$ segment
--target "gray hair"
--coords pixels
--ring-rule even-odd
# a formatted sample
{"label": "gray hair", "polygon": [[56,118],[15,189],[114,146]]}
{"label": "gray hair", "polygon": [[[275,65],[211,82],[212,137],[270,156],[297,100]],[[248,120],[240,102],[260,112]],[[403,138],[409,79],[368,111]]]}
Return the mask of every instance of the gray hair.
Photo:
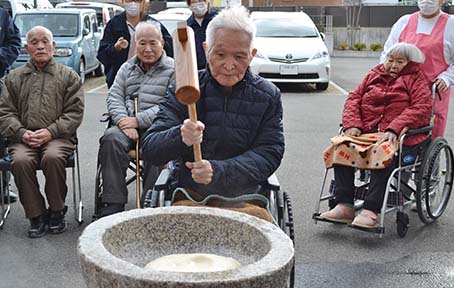
{"label": "gray hair", "polygon": [[254,22],[249,16],[248,10],[243,6],[238,6],[236,7],[228,8],[224,9],[216,16],[211,20],[207,27],[206,33],[206,37],[207,55],[211,53],[212,47],[213,49],[215,35],[217,30],[222,28],[225,29],[237,30],[240,32],[246,33],[250,39],[250,50],[252,53],[253,45],[253,41],[255,37],[256,33],[256,27]]}
{"label": "gray hair", "polygon": [[162,35],[160,23],[157,22],[152,20],[148,20],[148,21],[138,23],[135,28],[135,33],[134,37],[136,41],[138,40],[137,36],[142,30],[146,30],[152,28],[156,30],[159,34],[160,38],[163,39],[163,35]]}
{"label": "gray hair", "polygon": [[386,54],[386,58],[384,59],[388,59],[391,55],[392,56],[400,55],[405,57],[410,61],[412,61],[418,63],[422,63],[425,61],[425,57],[422,51],[417,47],[413,44],[403,42],[399,42],[390,47],[390,48]]}
{"label": "gray hair", "polygon": [[26,34],[26,38],[27,42],[28,43],[30,36],[36,32],[38,30],[44,30],[46,34],[48,34],[50,37],[50,41],[53,41],[53,35],[51,31],[47,28],[43,26],[35,26],[29,30]]}

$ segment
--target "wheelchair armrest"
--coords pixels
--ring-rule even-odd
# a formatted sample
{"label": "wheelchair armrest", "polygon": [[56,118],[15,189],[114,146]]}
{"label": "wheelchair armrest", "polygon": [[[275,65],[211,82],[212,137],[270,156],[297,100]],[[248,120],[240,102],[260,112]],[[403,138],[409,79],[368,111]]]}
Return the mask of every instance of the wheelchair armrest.
{"label": "wheelchair armrest", "polygon": [[273,173],[267,180],[267,181],[263,183],[264,188],[271,190],[276,191],[280,190],[280,184],[277,177],[275,173]]}
{"label": "wheelchair armrest", "polygon": [[159,176],[155,183],[154,188],[156,191],[167,189],[169,185],[170,175],[170,169],[166,168],[161,171]]}
{"label": "wheelchair armrest", "polygon": [[418,134],[427,133],[431,131],[432,127],[433,126],[427,126],[423,127],[415,129],[411,129],[409,130],[404,134],[406,137]]}
{"label": "wheelchair armrest", "polygon": [[110,121],[110,113],[106,112],[102,114],[100,120],[98,121],[102,122],[106,122]]}

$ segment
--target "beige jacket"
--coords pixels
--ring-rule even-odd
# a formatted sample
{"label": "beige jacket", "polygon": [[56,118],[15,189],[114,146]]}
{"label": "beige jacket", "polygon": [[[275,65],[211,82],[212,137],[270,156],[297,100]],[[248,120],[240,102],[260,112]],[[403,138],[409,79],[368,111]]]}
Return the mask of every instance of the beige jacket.
{"label": "beige jacket", "polygon": [[38,71],[30,61],[24,65],[12,71],[5,79],[5,81],[0,99],[0,133],[14,143],[22,142],[22,137],[26,130],[34,130],[46,128],[50,131],[53,139],[64,138],[73,140],[77,129],[82,122],[84,106],[84,98],[83,87],[79,77],[72,69],[61,64],[52,59],[49,63],[42,71]]}

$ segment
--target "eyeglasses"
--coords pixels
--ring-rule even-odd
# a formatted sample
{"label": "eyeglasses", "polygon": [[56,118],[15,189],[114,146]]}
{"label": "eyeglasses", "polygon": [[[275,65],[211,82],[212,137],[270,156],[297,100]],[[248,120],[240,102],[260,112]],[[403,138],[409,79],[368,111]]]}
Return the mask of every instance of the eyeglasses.
{"label": "eyeglasses", "polygon": [[125,3],[129,3],[133,2],[140,3],[143,1],[141,0],[125,0]]}

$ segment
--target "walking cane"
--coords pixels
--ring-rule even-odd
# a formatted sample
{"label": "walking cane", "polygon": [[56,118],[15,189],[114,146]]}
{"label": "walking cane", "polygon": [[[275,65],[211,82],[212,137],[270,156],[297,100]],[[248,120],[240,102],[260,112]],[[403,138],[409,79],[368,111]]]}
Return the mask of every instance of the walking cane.
{"label": "walking cane", "polygon": [[[187,26],[185,21],[182,21],[177,24],[177,28],[173,35],[173,44],[175,67],[176,93],[176,97],[180,103],[188,106],[189,117],[191,121],[197,123],[197,113],[195,103],[200,97],[199,81],[198,76],[195,43],[194,33],[191,27]],[[200,144],[193,144],[194,154],[194,161],[202,161],[201,149]]]}
{"label": "walking cane", "polygon": [[[137,208],[141,208],[140,199],[140,164],[139,149],[139,145],[140,135],[136,141],[135,153],[136,169],[136,206]],[[138,106],[138,96],[136,93],[134,96],[133,94],[134,100],[134,111],[137,118]]]}

